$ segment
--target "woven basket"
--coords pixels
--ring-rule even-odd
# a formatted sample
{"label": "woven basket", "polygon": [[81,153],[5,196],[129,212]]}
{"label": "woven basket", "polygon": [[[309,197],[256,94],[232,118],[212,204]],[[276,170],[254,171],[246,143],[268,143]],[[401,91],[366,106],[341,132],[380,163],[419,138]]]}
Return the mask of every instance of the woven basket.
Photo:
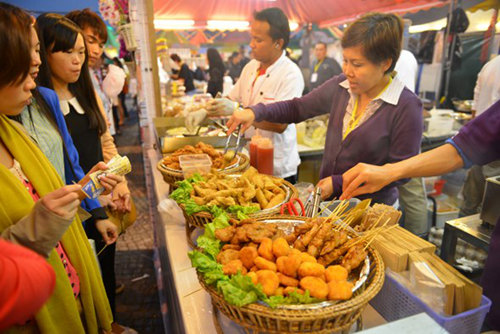
{"label": "woven basket", "polygon": [[[183,211],[184,216],[186,220],[186,224],[189,226],[199,227],[202,228],[213,220],[213,216],[207,212],[199,212],[191,215],[187,215],[184,209],[184,205],[182,203],[180,206]],[[247,215],[251,218],[255,218],[258,219],[264,216],[267,216],[279,214],[281,207],[277,206],[276,208],[264,212],[260,211]],[[298,198],[298,192],[296,188],[292,184],[285,180],[283,180],[283,184],[285,184],[290,190],[290,198]],[[235,217],[233,216],[230,214],[231,217]]]}
{"label": "woven basket", "polygon": [[[206,284],[202,276],[198,272],[198,278],[203,288],[210,294],[214,307],[234,322],[250,331],[272,333],[330,333],[349,329],[359,318],[362,312],[370,300],[375,297],[382,287],[384,282],[384,264],[378,252],[369,246],[367,250],[370,261],[370,272],[364,285],[355,291],[351,299],[339,302],[333,305],[320,308],[303,309],[297,310],[279,308],[273,309],[264,305],[256,303],[250,304],[243,307],[237,307],[227,303],[214,287]],[[288,216],[284,219],[306,219],[301,217],[292,217]],[[270,216],[268,218],[278,218]]]}
{"label": "woven basket", "polygon": [[[157,169],[163,174],[164,181],[170,185],[171,190],[177,189],[176,182],[184,180],[183,172],[180,170],[178,171],[165,168],[162,164],[162,160],[160,160],[157,165]],[[221,170],[218,172],[225,174],[234,174],[241,173],[245,171],[249,168],[249,157],[241,153],[238,153],[240,159],[238,165],[232,168]]]}
{"label": "woven basket", "polygon": [[135,38],[134,31],[132,23],[130,23],[119,26],[117,30],[120,35],[123,39],[125,43],[125,46],[128,51],[133,51],[137,49],[137,43]]}

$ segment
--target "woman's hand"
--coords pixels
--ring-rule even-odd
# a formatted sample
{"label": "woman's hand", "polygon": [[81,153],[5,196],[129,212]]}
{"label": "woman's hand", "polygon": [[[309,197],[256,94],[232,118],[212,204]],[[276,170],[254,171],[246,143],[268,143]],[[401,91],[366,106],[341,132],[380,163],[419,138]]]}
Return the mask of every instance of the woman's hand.
{"label": "woman's hand", "polygon": [[109,220],[107,219],[103,219],[105,220],[96,220],[95,225],[96,223],[96,229],[98,230],[102,237],[107,246],[108,245],[115,243],[118,237],[118,227]]}
{"label": "woman's hand", "polygon": [[252,109],[248,108],[243,109],[239,109],[235,111],[227,123],[228,131],[228,136],[242,123],[241,133],[244,133],[253,123],[255,119],[255,115]]}
{"label": "woman's hand", "polygon": [[321,199],[324,200],[328,198],[333,194],[333,190],[332,177],[330,176],[320,180],[317,185],[321,190]]}
{"label": "woman's hand", "polygon": [[363,194],[376,192],[388,184],[392,182],[394,173],[391,172],[390,163],[383,166],[378,166],[361,163],[358,164],[343,174],[343,192],[340,198],[342,200],[358,196]]}
{"label": "woman's hand", "polygon": [[130,198],[130,194],[127,189],[127,192],[123,191],[123,192],[119,191],[115,191],[113,198],[113,203],[116,207],[115,210],[122,213],[126,213],[130,212],[131,208]]}
{"label": "woman's hand", "polygon": [[40,200],[45,207],[49,210],[55,214],[67,219],[74,217],[80,204],[79,195],[79,191],[80,193],[82,188],[78,183],[73,185],[68,185],[58,189],[42,197]]}
{"label": "woman's hand", "polygon": [[[116,185],[125,179],[121,176],[113,174],[107,174],[100,177],[99,181],[106,190],[101,194],[106,195],[112,192]],[[104,171],[108,169],[108,166],[103,162],[99,162],[77,183],[83,186],[90,180],[89,175],[95,172],[100,171]]]}

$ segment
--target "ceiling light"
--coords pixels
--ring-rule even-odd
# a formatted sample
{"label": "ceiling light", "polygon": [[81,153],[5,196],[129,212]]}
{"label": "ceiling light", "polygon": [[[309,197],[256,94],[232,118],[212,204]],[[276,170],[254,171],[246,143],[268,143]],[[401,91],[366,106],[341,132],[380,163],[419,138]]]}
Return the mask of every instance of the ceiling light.
{"label": "ceiling light", "polygon": [[214,20],[208,20],[207,23],[207,29],[212,30],[247,30],[249,27],[249,22],[247,21],[236,21]]}
{"label": "ceiling light", "polygon": [[193,29],[194,27],[195,21],[193,20],[173,20],[155,19],[154,22],[155,29],[168,30],[180,30]]}
{"label": "ceiling light", "polygon": [[298,23],[293,21],[289,21],[290,32],[291,31],[295,31],[299,26],[299,24]]}

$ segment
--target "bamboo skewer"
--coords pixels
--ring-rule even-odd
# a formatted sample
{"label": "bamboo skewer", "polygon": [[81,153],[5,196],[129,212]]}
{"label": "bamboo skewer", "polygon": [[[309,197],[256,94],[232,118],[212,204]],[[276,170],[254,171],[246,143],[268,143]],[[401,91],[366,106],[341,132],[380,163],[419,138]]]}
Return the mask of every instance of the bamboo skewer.
{"label": "bamboo skewer", "polygon": [[313,218],[317,218],[316,217],[321,215],[337,198],[335,196],[320,212],[314,215],[313,214]]}

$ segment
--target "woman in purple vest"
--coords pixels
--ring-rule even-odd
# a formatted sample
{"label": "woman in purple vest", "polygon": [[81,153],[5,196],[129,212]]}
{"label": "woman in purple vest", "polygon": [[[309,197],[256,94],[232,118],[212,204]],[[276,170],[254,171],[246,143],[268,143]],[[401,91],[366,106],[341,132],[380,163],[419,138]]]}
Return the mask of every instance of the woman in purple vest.
{"label": "woman in purple vest", "polygon": [[[422,105],[418,97],[409,90],[395,77],[394,68],[401,51],[403,24],[398,15],[373,13],[362,17],[347,27],[341,42],[343,49],[343,74],[332,78],[305,96],[291,100],[266,105],[260,104],[241,110],[235,111],[228,124],[231,133],[240,123],[244,131],[254,122],[268,121],[278,123],[298,123],[316,116],[329,113],[329,122],[318,186],[322,189],[322,198],[339,197],[342,192],[342,174],[360,162],[381,165],[402,160],[418,154],[420,146],[423,127]],[[397,185],[404,183],[408,180],[401,180],[390,184],[369,196],[376,202],[393,205],[398,197]]]}

